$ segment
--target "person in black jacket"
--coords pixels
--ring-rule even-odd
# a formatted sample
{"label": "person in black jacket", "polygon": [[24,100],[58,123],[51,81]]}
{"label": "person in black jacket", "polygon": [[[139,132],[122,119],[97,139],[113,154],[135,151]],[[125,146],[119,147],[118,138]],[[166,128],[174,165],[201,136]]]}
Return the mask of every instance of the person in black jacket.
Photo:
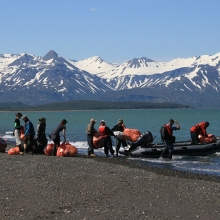
{"label": "person in black jacket", "polygon": [[[110,130],[115,131],[119,131],[123,132],[125,127],[124,123],[123,125],[124,121],[121,119],[119,119],[117,124]],[[124,148],[127,146],[127,142],[125,140],[121,140],[117,138],[116,139],[116,158],[118,155],[118,153],[121,145],[121,143]]]}
{"label": "person in black jacket", "polygon": [[57,150],[57,149],[60,145],[60,136],[59,134],[62,130],[64,141],[65,143],[66,141],[66,128],[67,120],[65,119],[63,119],[54,129],[49,136],[53,141],[54,143],[52,154],[52,156],[56,156]]}
{"label": "person in black jacket", "polygon": [[43,151],[46,146],[48,141],[46,137],[46,118],[44,118],[44,117],[39,119],[39,122],[37,126],[36,138],[38,146],[37,151],[38,153],[42,154],[45,152]]}

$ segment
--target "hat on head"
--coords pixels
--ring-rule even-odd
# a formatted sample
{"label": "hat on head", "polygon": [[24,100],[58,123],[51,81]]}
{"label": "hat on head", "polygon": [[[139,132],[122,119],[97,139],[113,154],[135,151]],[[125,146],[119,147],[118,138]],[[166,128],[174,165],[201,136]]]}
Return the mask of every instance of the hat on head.
{"label": "hat on head", "polygon": [[25,115],[24,114],[22,118],[23,120],[29,118]]}
{"label": "hat on head", "polygon": [[46,121],[46,118],[43,117],[38,120],[40,121]]}
{"label": "hat on head", "polygon": [[67,123],[67,120],[66,119],[62,119],[61,123]]}
{"label": "hat on head", "polygon": [[124,120],[120,119],[119,118],[118,123],[123,123],[123,121]]}
{"label": "hat on head", "polygon": [[24,116],[19,112],[14,115],[18,116]]}
{"label": "hat on head", "polygon": [[97,121],[93,118],[89,121],[91,122],[95,122]]}
{"label": "hat on head", "polygon": [[105,120],[101,120],[100,123],[102,123],[106,124],[106,121]]}

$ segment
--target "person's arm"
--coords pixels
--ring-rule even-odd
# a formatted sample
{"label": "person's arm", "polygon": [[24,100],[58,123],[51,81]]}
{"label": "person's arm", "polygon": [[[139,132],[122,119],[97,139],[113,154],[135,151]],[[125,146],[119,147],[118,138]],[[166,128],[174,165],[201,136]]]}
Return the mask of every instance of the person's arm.
{"label": "person's arm", "polygon": [[25,136],[29,133],[30,129],[30,124],[29,122],[25,128],[25,131],[24,136]]}
{"label": "person's arm", "polygon": [[201,132],[202,134],[201,135],[205,137],[208,137],[208,134],[207,134],[205,126],[201,126]]}
{"label": "person's arm", "polygon": [[36,138],[38,139],[39,132],[40,128],[40,124],[38,124],[37,127]]}
{"label": "person's arm", "polygon": [[178,122],[179,121],[174,120],[174,121],[176,125],[176,130],[180,130],[180,126]]}
{"label": "person's arm", "polygon": [[106,126],[106,130],[108,134],[115,137],[115,136],[112,130],[110,130],[110,128]]}
{"label": "person's arm", "polygon": [[117,126],[114,126],[111,130],[111,131],[115,131],[117,129],[115,127]]}

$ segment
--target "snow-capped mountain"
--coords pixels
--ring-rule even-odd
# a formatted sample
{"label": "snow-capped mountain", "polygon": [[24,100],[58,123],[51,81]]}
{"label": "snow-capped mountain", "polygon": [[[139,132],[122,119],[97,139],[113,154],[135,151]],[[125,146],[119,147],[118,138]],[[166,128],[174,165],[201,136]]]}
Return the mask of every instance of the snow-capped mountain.
{"label": "snow-capped mountain", "polygon": [[14,54],[4,54],[0,55],[0,101],[21,101],[27,104],[34,104],[75,99],[93,99],[119,101],[156,101],[160,102],[165,101],[191,105],[201,107],[210,106],[220,107],[219,93],[220,91],[220,53],[213,55],[203,55],[199,57],[182,58],[178,58],[168,62],[157,62],[145,57],[132,59],[119,65],[109,63],[96,56],[79,61],[67,59],[60,56],[54,51],[50,51],[43,57],[37,57],[28,53]]}
{"label": "snow-capped mountain", "polygon": [[[20,101],[31,104],[43,103],[55,101],[74,99],[75,97],[90,94],[107,92],[105,91],[115,90],[109,86],[104,84],[98,77],[87,72],[79,69],[67,60],[61,57],[55,51],[50,51],[43,57],[38,57],[25,53],[10,56],[8,55],[1,55],[0,58],[1,67],[0,72],[0,94],[1,100]],[[14,95],[18,93],[18,96]]]}

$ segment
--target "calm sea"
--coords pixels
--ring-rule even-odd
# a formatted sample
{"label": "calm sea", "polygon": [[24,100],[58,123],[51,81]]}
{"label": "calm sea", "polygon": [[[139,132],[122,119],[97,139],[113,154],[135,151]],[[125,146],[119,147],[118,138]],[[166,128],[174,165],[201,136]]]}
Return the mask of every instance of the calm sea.
{"label": "calm sea", "polygon": [[[158,109],[152,110],[112,110],[90,111],[73,111],[51,112],[22,112],[23,115],[27,115],[34,125],[37,126],[39,118],[44,117],[47,119],[47,133],[50,133],[54,127],[58,125],[61,120],[65,118],[68,121],[67,126],[67,140],[79,149],[79,153],[86,153],[87,146],[86,139],[85,129],[91,118],[96,118],[97,120],[95,127],[98,128],[100,120],[104,119],[109,127],[111,128],[117,123],[118,119],[123,119],[127,128],[132,128],[137,129],[142,132],[151,131],[154,137],[156,136],[154,143],[160,142],[160,136],[159,132],[160,128],[163,124],[168,122],[171,118],[178,121],[181,127],[181,130],[174,132],[177,141],[190,140],[189,128],[196,123],[203,121],[209,121],[210,125],[207,130],[207,133],[217,135],[215,136],[220,136],[220,125],[219,121],[220,117],[220,110],[214,110],[182,109],[168,109],[164,110]],[[183,170],[220,176],[220,152],[213,155],[205,157],[174,156],[172,161],[157,159],[138,159],[146,162],[148,165],[157,166],[170,167],[168,168]],[[16,112],[0,112],[0,135],[9,141],[13,140],[12,134],[14,121]],[[95,151],[99,156],[104,156],[103,149],[100,149]],[[115,141],[113,137],[113,144]],[[23,124],[22,119],[21,122]]]}

